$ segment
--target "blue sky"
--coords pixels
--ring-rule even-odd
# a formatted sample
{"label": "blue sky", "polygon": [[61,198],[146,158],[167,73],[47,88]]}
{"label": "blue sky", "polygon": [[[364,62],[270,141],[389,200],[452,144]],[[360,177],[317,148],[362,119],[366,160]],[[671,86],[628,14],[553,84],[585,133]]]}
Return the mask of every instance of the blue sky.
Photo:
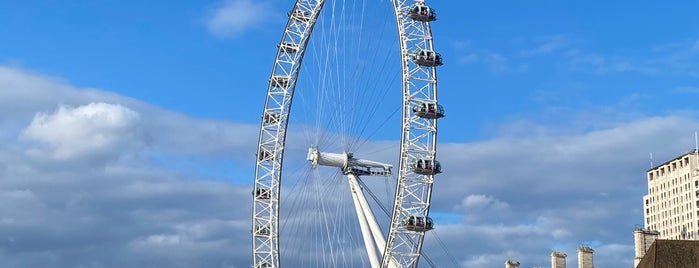
{"label": "blue sky", "polygon": [[[0,208],[9,218],[0,222],[0,260],[3,267],[75,267],[92,263],[97,267],[155,266],[172,265],[161,260],[181,253],[181,263],[197,266],[245,267],[249,261],[248,248],[234,241],[248,241],[249,190],[254,147],[269,71],[291,1],[268,0],[188,1],[28,1],[0,1],[0,173],[3,181]],[[434,212],[449,223],[435,229],[452,249],[461,267],[494,267],[512,257],[529,266],[547,264],[549,249],[564,250],[572,257],[577,244],[594,242],[598,267],[629,267],[633,255],[631,233],[634,224],[642,222],[641,198],[645,191],[644,173],[650,152],[661,162],[694,147],[693,134],[699,127],[696,104],[699,93],[699,2],[675,0],[672,4],[653,1],[532,2],[514,1],[430,1],[440,17],[432,26],[435,46],[447,63],[438,69],[440,103],[447,108],[447,117],[440,121],[440,151],[446,172],[435,185]],[[118,247],[90,244],[91,236],[67,250],[50,242],[18,245],[6,241],[59,240],[79,230],[57,228],[37,237],[30,235],[50,221],[99,229],[114,227],[114,218],[120,225],[133,226],[99,238]],[[165,223],[142,224],[144,210]],[[42,217],[11,208],[15,202],[27,210],[45,212]],[[382,143],[393,134],[379,134],[371,145]],[[123,253],[125,260],[116,260],[108,256],[111,251]],[[158,252],[151,257],[137,252],[145,247]],[[107,116],[112,124],[95,121],[93,116]],[[252,16],[229,12],[244,7]],[[230,248],[240,248],[240,254],[226,255]],[[122,189],[124,193],[110,195],[112,187]],[[94,185],[95,178],[106,182],[104,187]],[[506,163],[507,169],[493,168],[496,163]],[[113,214],[103,211],[111,207],[118,209]],[[513,244],[531,244],[527,250]],[[462,241],[481,241],[480,246]]]}
{"label": "blue sky", "polygon": [[[624,112],[661,113],[688,105],[690,98],[676,92],[680,88],[691,88],[696,86],[696,65],[687,54],[696,48],[697,20],[693,13],[697,4],[690,1],[669,5],[655,2],[573,3],[547,0],[538,4],[495,2],[474,4],[464,3],[436,4],[440,11],[440,20],[434,27],[436,45],[449,64],[439,70],[442,93],[448,107],[456,114],[477,112],[486,116],[468,116],[455,125],[453,120],[443,123],[460,134],[453,140],[461,140],[464,134],[474,138],[482,138],[493,134],[484,129],[462,128],[461,122],[477,126],[487,126],[489,122],[506,122],[521,116],[528,118],[545,116],[552,107],[579,110],[626,105]],[[262,94],[257,94],[260,82],[266,79],[274,55],[273,48],[284,22],[284,3],[279,1],[266,4],[267,15],[230,36],[220,37],[207,31],[207,19],[222,2],[163,2],[133,3],[76,1],[61,3],[23,1],[6,5],[1,12],[4,27],[0,31],[10,42],[3,42],[0,61],[61,77],[78,86],[103,88],[166,108],[197,116],[252,122],[257,120],[256,113],[237,113],[228,107],[243,105],[243,109],[258,109]]]}

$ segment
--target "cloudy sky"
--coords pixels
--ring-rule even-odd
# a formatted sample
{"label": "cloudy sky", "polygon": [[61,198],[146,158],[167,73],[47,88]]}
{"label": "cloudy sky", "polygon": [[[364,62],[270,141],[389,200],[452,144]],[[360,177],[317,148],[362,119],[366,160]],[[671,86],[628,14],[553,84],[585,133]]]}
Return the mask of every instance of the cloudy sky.
{"label": "cloudy sky", "polygon": [[[0,1],[0,186],[0,267],[250,267],[250,203],[256,139],[269,71],[291,1],[268,0],[188,1]],[[671,4],[647,1],[589,1],[578,3],[561,1],[472,3],[467,1],[432,1],[440,16],[432,26],[435,46],[447,63],[439,69],[440,101],[447,109],[447,117],[440,120],[438,156],[446,171],[436,178],[431,214],[436,221],[435,235],[426,235],[425,249],[440,267],[501,267],[506,259],[520,260],[522,267],[548,266],[551,250],[568,252],[568,266],[575,267],[577,246],[585,244],[594,247],[596,267],[631,267],[633,262],[632,229],[642,222],[641,200],[646,191],[644,172],[650,165],[650,152],[656,164],[694,148],[694,132],[699,130],[696,101],[699,96],[699,4],[694,1],[675,1]],[[372,153],[392,157],[399,130],[390,123],[371,135],[364,147],[386,148]],[[393,22],[369,2],[363,11],[375,20]],[[370,44],[389,50],[394,48],[380,40]],[[289,146],[301,151],[307,144]]]}

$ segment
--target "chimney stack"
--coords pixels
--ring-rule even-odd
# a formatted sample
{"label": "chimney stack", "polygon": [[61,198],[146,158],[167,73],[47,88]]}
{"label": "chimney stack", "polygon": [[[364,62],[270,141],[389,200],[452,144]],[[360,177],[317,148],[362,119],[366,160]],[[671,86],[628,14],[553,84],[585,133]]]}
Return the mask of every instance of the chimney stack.
{"label": "chimney stack", "polygon": [[567,254],[560,252],[555,251],[551,253],[551,267],[554,268],[566,268],[566,260]]}
{"label": "chimney stack", "polygon": [[659,235],[659,231],[647,230],[649,229],[636,228],[634,231],[634,246],[635,250],[634,267],[638,266],[641,260],[644,256],[651,245],[657,239]]}
{"label": "chimney stack", "polygon": [[505,268],[519,268],[520,263],[516,261],[512,260],[507,260],[505,263]]}
{"label": "chimney stack", "polygon": [[592,248],[585,246],[580,246],[577,251],[578,253],[578,268],[594,268],[593,261],[593,254],[594,250]]}

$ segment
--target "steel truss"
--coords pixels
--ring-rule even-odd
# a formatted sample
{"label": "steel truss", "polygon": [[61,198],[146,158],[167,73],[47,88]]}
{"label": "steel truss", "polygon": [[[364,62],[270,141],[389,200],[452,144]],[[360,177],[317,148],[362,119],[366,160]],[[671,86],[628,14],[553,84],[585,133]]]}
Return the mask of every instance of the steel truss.
{"label": "steel truss", "polygon": [[[400,157],[392,217],[380,267],[417,267],[425,231],[407,230],[403,224],[403,219],[411,216],[427,218],[429,211],[434,174],[419,174],[414,172],[411,163],[420,160],[434,160],[436,156],[437,119],[416,116],[411,109],[416,105],[427,103],[437,103],[437,90],[436,67],[415,64],[412,56],[418,51],[434,51],[430,26],[430,22],[412,19],[407,16],[408,8],[415,4],[424,4],[424,0],[392,0],[400,45],[402,76],[402,117]],[[297,78],[308,41],[325,0],[297,0],[291,11],[280,42],[270,76],[264,108],[261,121],[256,159],[252,215],[252,238],[253,268],[279,267],[279,209],[280,185],[287,126]]]}

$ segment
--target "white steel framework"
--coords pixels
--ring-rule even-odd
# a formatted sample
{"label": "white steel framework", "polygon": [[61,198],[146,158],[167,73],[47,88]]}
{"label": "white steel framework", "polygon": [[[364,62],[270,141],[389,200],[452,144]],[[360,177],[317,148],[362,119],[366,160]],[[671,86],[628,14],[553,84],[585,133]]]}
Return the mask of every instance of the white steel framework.
{"label": "white steel framework", "polygon": [[[379,267],[380,265],[377,250],[383,255],[385,244],[385,240],[379,226],[358,182],[360,175],[373,176],[391,176],[391,165],[383,163],[367,160],[354,158],[353,153],[344,153],[340,154],[319,152],[317,148],[313,147],[309,149],[307,160],[309,160],[314,168],[320,165],[340,168],[347,177],[359,225],[361,229],[362,236],[371,267]],[[394,261],[390,263],[390,267],[395,267],[398,265]]]}
{"label": "white steel framework", "polygon": [[[441,65],[441,56],[434,51],[430,23],[436,19],[433,12],[424,4],[424,0],[391,0],[397,25],[401,59],[402,95],[400,159],[390,226],[384,245],[378,244],[383,255],[380,261],[380,267],[417,267],[425,231],[405,227],[404,220],[410,217],[427,219],[429,212],[434,175],[439,172],[439,164],[435,161],[436,149],[437,119],[443,116],[442,108],[437,103],[437,89],[436,66]],[[260,128],[256,160],[252,215],[252,239],[253,267],[279,267],[279,216],[280,186],[287,128],[294,91],[305,49],[316,21],[325,1],[321,0],[297,0],[291,11],[277,51],[269,82]],[[348,176],[351,188],[357,189],[356,177]],[[368,214],[358,211],[358,217],[366,216]],[[358,199],[354,202],[362,204],[363,195]],[[377,229],[377,226],[365,226],[370,229]],[[372,260],[373,267],[379,260]]]}

